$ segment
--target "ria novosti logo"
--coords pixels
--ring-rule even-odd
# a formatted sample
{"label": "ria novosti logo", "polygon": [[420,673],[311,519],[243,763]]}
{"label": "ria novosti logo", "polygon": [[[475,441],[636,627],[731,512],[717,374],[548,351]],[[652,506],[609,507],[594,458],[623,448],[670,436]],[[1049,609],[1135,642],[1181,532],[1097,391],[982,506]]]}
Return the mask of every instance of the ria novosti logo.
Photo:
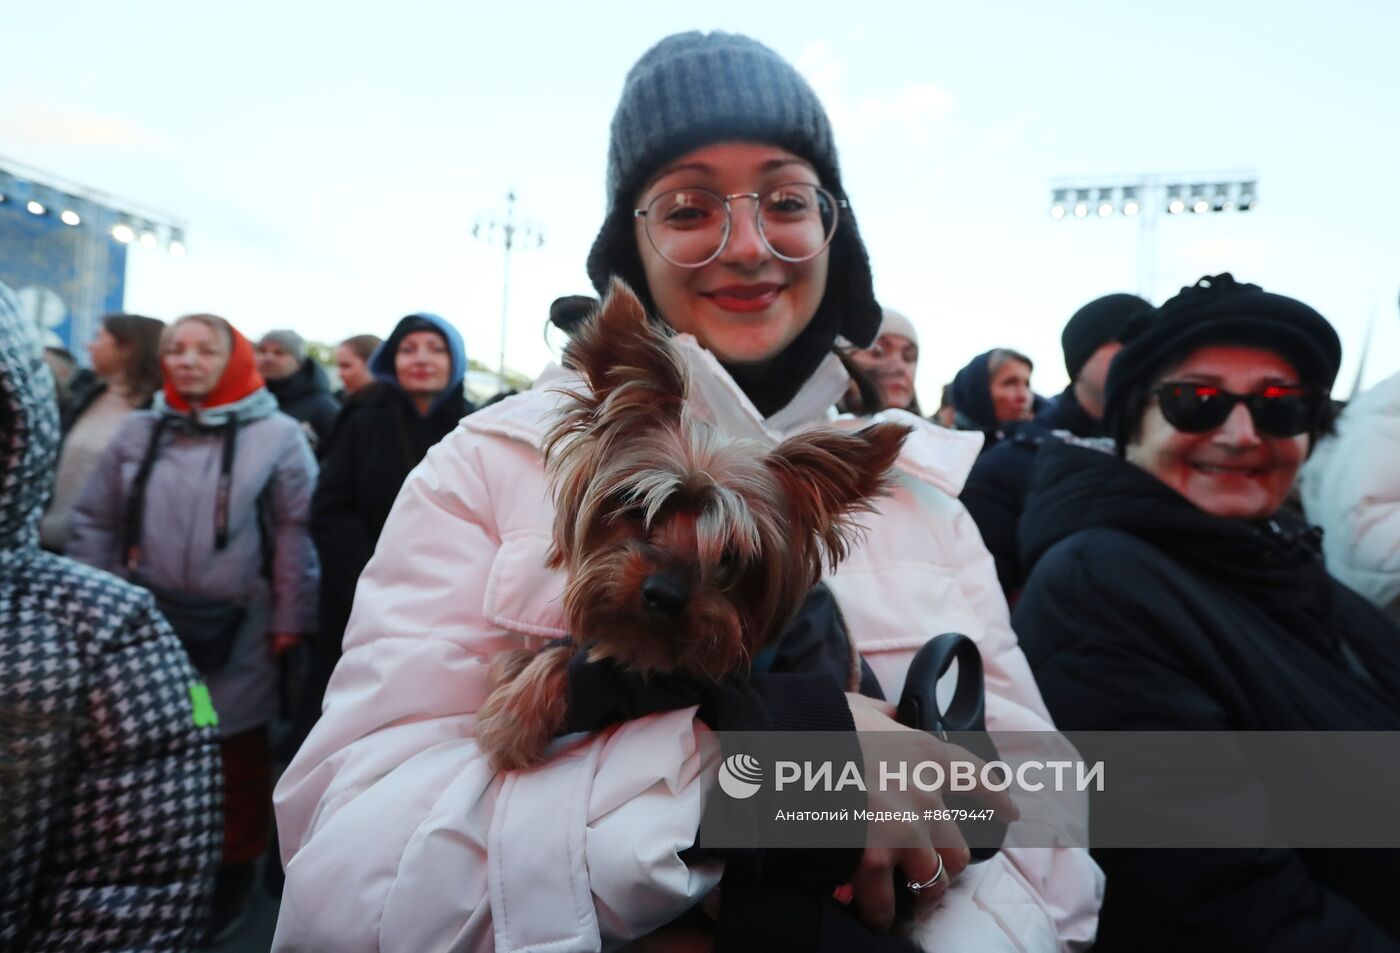
{"label": "ria novosti logo", "polygon": [[[866,792],[874,785],[877,790],[907,792],[911,787],[924,792],[970,793],[979,790],[1002,792],[1014,787],[1018,792],[1036,793],[1049,789],[1056,792],[1105,791],[1104,762],[1049,761],[1029,760],[1013,765],[1001,760],[982,762],[951,760],[945,763],[929,760],[912,763],[905,761],[878,761],[876,777],[866,778],[857,762],[846,761],[839,771],[834,761],[774,761],[773,787],[779,794],[794,787],[804,792],[840,793],[849,790]],[[756,794],[766,779],[761,761],[747,753],[731,755],[722,762],[718,772],[719,785],[726,795],[736,799],[748,799]]]}
{"label": "ria novosti logo", "polygon": [[725,794],[736,799],[747,799],[758,792],[764,779],[761,763],[749,754],[733,754],[721,764],[718,774],[718,783]]}

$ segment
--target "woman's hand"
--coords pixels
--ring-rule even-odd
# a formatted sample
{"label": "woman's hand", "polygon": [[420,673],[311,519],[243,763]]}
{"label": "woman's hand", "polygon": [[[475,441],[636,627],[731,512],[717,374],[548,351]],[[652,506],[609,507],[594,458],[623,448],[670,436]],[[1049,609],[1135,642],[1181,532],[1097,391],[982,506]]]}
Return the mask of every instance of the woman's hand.
{"label": "woman's hand", "polygon": [[[895,915],[895,890],[907,882],[924,883],[934,877],[941,857],[945,871],[937,884],[919,892],[916,899],[919,906],[934,903],[944,895],[952,880],[966,868],[972,857],[955,822],[946,820],[931,822],[932,842],[943,846],[893,848],[867,845],[852,883],[855,905],[860,918],[874,930],[889,930]],[[917,740],[918,760],[936,761],[946,768],[951,761],[970,761],[978,766],[979,778],[982,760],[964,749],[895,722],[895,705],[848,692],[847,699],[857,731],[908,731],[920,736]],[[868,810],[909,810],[910,791],[882,792],[873,784],[869,793]],[[979,788],[970,793],[1008,819],[1015,819],[1019,813],[1008,794]],[[916,792],[922,806],[941,810],[943,801],[937,792]]]}

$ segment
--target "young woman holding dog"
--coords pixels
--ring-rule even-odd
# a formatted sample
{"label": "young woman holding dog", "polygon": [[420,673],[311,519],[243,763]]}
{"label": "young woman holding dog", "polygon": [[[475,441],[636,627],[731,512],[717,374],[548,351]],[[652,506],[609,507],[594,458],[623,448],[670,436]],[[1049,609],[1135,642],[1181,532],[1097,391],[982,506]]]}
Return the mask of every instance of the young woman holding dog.
{"label": "young woman holding dog", "polygon": [[[714,774],[716,745],[690,709],[644,716],[565,747],[536,770],[496,773],[472,741],[474,716],[490,691],[489,666],[494,655],[563,637],[562,575],[544,568],[554,519],[539,448],[560,400],[552,389],[579,379],[553,368],[530,391],[470,416],[408,479],[360,585],[323,716],[279,785],[277,800],[288,877],[275,949],[609,949],[638,936],[657,949],[708,948],[710,937],[656,932],[707,897],[722,873],[715,863],[685,864]],[[690,375],[692,410],[734,436],[776,443],[782,436],[827,423],[850,381],[835,350],[837,336],[867,347],[880,323],[869,266],[841,181],[828,119],[806,82],[771,50],[742,36],[692,33],[668,37],[634,65],[613,121],[608,171],[609,210],[589,258],[590,277],[601,292],[615,275],[631,284],[651,313],[678,334],[673,343]],[[897,489],[868,521],[869,534],[827,582],[886,697],[898,697],[913,652],[934,633],[959,630],[978,640],[987,668],[989,728],[1034,730],[1051,724],[1010,627],[991,560],[956,496],[980,443],[895,412],[916,431],[897,465]],[[853,908],[875,930],[889,927],[896,883],[934,881],[943,906],[925,925],[928,944],[951,950],[1056,950],[1086,945],[1094,933],[1102,880],[1084,851],[1009,849],[971,868],[965,848],[869,850],[852,859]],[[768,699],[771,724],[840,730],[898,729],[889,705],[803,680],[803,690]],[[720,902],[718,930],[766,946],[762,910],[740,928],[731,923],[745,896]],[[806,923],[782,941],[801,949]]]}

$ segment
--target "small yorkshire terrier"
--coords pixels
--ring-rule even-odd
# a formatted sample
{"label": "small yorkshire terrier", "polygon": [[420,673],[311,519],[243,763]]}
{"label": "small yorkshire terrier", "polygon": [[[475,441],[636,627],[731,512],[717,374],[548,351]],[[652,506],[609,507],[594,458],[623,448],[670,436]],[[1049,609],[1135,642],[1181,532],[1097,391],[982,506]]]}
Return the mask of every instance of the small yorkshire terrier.
{"label": "small yorkshire terrier", "polygon": [[644,676],[680,674],[714,682],[746,669],[755,656],[777,640],[829,563],[834,569],[861,531],[855,518],[888,490],[888,473],[909,431],[898,424],[875,424],[856,433],[816,428],[769,448],[755,441],[733,440],[692,416],[687,407],[687,376],[664,331],[649,320],[641,303],[623,282],[614,280],[599,313],[582,326],[565,350],[564,364],[585,376],[590,388],[566,391],[561,417],[546,436],[544,452],[557,510],[548,566],[567,570],[564,610],[571,634],[570,644],[501,654],[492,665],[493,690],[475,721],[477,742],[499,769],[522,769],[537,763],[565,723],[569,707],[567,669],[571,657],[585,648],[590,662],[605,659]]}

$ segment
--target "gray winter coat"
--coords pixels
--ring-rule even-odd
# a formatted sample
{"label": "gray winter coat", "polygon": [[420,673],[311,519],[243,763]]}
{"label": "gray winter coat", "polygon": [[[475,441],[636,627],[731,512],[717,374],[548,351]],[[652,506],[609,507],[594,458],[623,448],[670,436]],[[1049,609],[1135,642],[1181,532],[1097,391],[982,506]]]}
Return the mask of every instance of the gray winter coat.
{"label": "gray winter coat", "polygon": [[[265,724],[276,712],[278,667],[270,652],[271,633],[310,634],[315,628],[320,565],[306,525],[318,467],[297,422],[278,411],[275,399],[263,388],[236,403],[202,411],[197,417],[176,411],[158,394],[151,410],[132,414],[116,435],[76,505],[68,554],[82,561],[154,587],[210,599],[244,601],[248,613],[226,665],[206,674],[223,738]],[[139,562],[132,573],[123,548],[134,480],[160,417],[168,418],[146,489]],[[224,443],[224,424],[235,415],[239,421],[232,474],[226,547],[215,548],[216,500]],[[265,575],[263,525],[273,555]]]}
{"label": "gray winter coat", "polygon": [[41,551],[37,526],[53,482],[60,438],[51,377],[40,359],[41,346],[31,323],[20,316],[13,294],[0,284],[0,950],[85,952],[188,949],[196,940],[207,906],[222,845],[220,769],[207,697],[178,640],[157,611],[149,594],[108,574]]}

